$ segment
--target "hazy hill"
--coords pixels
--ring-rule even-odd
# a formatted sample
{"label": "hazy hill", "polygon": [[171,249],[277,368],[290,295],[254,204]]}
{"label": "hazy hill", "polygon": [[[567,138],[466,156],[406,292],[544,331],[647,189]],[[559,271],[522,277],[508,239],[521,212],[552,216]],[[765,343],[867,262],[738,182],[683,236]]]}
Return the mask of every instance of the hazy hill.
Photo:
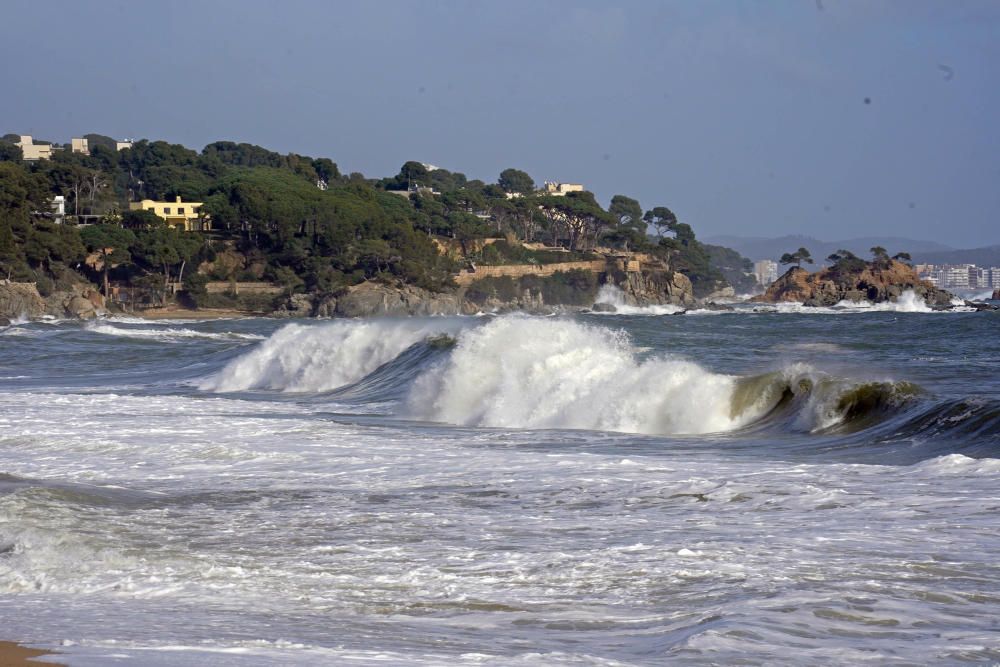
{"label": "hazy hill", "polygon": [[984,247],[971,249],[928,252],[918,252],[912,253],[915,262],[937,264],[975,264],[981,267],[987,267],[1000,266],[1000,244]]}
{"label": "hazy hill", "polygon": [[705,242],[731,248],[754,261],[762,259],[772,259],[777,261],[783,253],[796,251],[799,247],[806,247],[816,261],[821,261],[830,254],[840,249],[847,249],[861,257],[868,257],[870,248],[874,246],[883,246],[891,255],[900,252],[909,252],[915,260],[924,261],[924,256],[930,254],[973,252],[971,251],[957,251],[953,248],[937,242],[897,237],[866,237],[835,241],[823,241],[812,237],[800,235],[790,235],[776,238],[748,237],[724,235],[706,238]]}

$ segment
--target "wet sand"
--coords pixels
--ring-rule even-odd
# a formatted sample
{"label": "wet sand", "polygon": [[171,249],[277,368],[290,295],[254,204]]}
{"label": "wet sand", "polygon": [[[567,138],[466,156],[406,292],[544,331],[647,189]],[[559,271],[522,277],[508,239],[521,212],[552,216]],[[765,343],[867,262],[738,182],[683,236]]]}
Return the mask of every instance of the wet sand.
{"label": "wet sand", "polygon": [[176,308],[155,308],[153,309],[139,310],[133,313],[126,313],[133,316],[156,320],[167,319],[178,319],[207,320],[262,316],[263,314],[230,309],[203,309],[195,310]]}
{"label": "wet sand", "polygon": [[51,651],[28,648],[12,642],[0,641],[0,667],[21,667],[44,664],[65,664],[51,661],[51,659],[37,660],[40,656],[54,656],[55,654]]}

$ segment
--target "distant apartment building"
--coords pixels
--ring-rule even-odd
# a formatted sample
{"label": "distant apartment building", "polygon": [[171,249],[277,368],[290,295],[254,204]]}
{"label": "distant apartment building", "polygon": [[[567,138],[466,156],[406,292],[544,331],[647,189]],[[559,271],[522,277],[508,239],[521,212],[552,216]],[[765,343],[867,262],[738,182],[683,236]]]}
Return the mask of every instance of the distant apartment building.
{"label": "distant apartment building", "polygon": [[51,144],[35,144],[31,135],[20,135],[20,140],[14,144],[21,149],[23,161],[35,161],[43,159],[51,159],[53,148]]}
{"label": "distant apartment building", "polygon": [[555,182],[550,182],[546,181],[544,184],[543,193],[552,196],[564,196],[571,192],[583,192],[585,189],[583,185],[579,184]]}
{"label": "distant apartment building", "polygon": [[753,273],[758,283],[765,287],[769,285],[777,279],[778,275],[778,265],[774,260],[765,259],[754,262],[754,266]]}
{"label": "distant apartment building", "polygon": [[78,153],[86,155],[90,155],[89,143],[87,138],[74,138],[71,139],[71,151],[74,153]]}
{"label": "distant apartment building", "polygon": [[132,148],[133,144],[133,140],[128,139],[120,141],[116,141],[116,150],[119,151]]}
{"label": "distant apartment building", "polygon": [[147,199],[129,204],[130,210],[148,210],[165,220],[168,225],[182,231],[207,231],[211,229],[211,221],[209,217],[201,214],[199,209],[203,206],[203,202],[184,202],[179,196],[172,202],[151,200]]}
{"label": "distant apartment building", "polygon": [[948,265],[919,264],[914,267],[920,278],[944,289],[995,289],[1000,287],[1000,267],[981,268],[973,264]]}

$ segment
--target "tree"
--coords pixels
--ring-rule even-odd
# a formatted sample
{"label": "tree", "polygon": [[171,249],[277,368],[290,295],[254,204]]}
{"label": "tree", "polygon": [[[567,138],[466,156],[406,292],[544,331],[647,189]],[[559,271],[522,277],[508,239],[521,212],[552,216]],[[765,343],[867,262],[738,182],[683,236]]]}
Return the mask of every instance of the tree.
{"label": "tree", "polygon": [[813,260],[809,251],[805,247],[800,247],[795,253],[784,253],[781,257],[779,261],[782,265],[795,263],[798,268],[801,268],[801,263],[804,262],[812,264]]}
{"label": "tree", "polygon": [[0,142],[0,162],[8,162],[21,163],[23,155],[22,150],[19,146],[4,142]]}
{"label": "tree", "polygon": [[535,184],[531,176],[523,171],[512,168],[508,168],[501,172],[497,181],[500,187],[507,193],[518,193],[526,195],[532,193],[535,189]]}
{"label": "tree", "polygon": [[873,263],[876,268],[886,268],[891,264],[887,250],[883,247],[879,246],[875,246],[869,249],[873,256]]}
{"label": "tree", "polygon": [[631,228],[644,233],[646,229],[646,224],[643,218],[643,211],[638,201],[623,195],[618,194],[612,197],[608,211],[615,219],[616,225],[619,227]]}
{"label": "tree", "polygon": [[127,229],[150,229],[164,225],[165,221],[150,210],[130,210],[124,212],[121,217],[121,226]]}
{"label": "tree", "polygon": [[891,258],[896,261],[906,262],[908,263],[912,261],[911,255],[906,252],[899,252]]}
{"label": "tree", "polygon": [[668,207],[660,206],[647,211],[643,217],[644,221],[656,228],[657,235],[662,237],[665,231],[674,231],[674,227],[677,223],[677,217]]}
{"label": "tree", "polygon": [[113,224],[97,224],[83,227],[79,233],[88,251],[100,253],[102,262],[102,275],[103,291],[105,296],[109,296],[109,271],[111,263],[122,264],[132,261],[129,247],[136,243],[136,237],[133,232]]}

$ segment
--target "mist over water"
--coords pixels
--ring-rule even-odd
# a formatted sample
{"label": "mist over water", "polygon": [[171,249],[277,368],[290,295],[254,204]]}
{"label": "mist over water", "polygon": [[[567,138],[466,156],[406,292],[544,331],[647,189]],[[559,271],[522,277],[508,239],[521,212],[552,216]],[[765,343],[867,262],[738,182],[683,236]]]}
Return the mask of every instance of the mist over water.
{"label": "mist over water", "polygon": [[213,664],[729,664],[983,663],[999,660],[1000,579],[997,482],[1000,477],[1000,363],[991,347],[1000,321],[991,313],[930,313],[903,298],[893,312],[844,304],[821,312],[754,312],[749,305],[708,318],[643,310],[548,318],[522,316],[286,322],[255,319],[161,323],[121,318],[92,323],[18,323],[0,330],[0,615],[9,636],[61,647],[69,664],[98,665],[123,660],[152,665]]}

